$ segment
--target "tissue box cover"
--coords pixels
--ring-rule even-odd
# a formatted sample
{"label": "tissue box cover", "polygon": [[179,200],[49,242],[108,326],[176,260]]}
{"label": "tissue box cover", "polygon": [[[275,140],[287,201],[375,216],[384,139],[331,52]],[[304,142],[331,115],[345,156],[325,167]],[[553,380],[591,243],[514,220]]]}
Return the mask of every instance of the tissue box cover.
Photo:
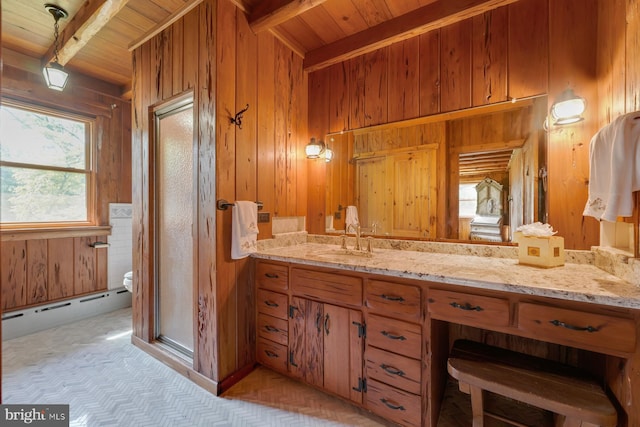
{"label": "tissue box cover", "polygon": [[520,233],[515,233],[515,239],[518,243],[519,263],[524,264],[549,268],[564,265],[565,260],[564,245],[564,238],[556,236],[542,237],[535,237],[525,236]]}

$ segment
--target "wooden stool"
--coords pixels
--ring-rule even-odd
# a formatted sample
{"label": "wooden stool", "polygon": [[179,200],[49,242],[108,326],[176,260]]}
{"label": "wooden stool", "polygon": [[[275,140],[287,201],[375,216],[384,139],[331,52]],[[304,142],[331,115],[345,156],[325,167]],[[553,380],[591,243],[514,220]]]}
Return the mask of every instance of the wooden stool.
{"label": "wooden stool", "polygon": [[572,367],[555,362],[495,347],[464,340],[460,340],[455,342],[448,361],[448,371],[459,383],[460,390],[471,395],[473,427],[483,427],[485,416],[490,416],[515,425],[522,425],[484,411],[482,394],[487,391],[538,407],[557,414],[556,426],[571,427],[591,427],[595,426],[612,427],[617,426],[617,411],[597,382],[586,378],[584,373]]}

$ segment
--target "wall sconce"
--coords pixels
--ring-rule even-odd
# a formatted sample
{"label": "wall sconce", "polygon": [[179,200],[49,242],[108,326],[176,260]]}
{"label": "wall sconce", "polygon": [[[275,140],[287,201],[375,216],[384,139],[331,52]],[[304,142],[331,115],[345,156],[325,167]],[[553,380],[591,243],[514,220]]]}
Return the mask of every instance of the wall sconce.
{"label": "wall sconce", "polygon": [[325,160],[327,163],[331,161],[334,155],[334,153],[330,148],[326,147],[325,150],[324,157],[325,155]]}
{"label": "wall sconce", "polygon": [[59,91],[62,91],[65,87],[67,83],[69,75],[59,63],[58,54],[58,48],[59,28],[58,23],[59,19],[68,17],[68,13],[59,6],[47,3],[45,4],[45,8],[53,17],[55,21],[54,26],[54,60],[48,64],[43,69],[43,74],[48,88]]}
{"label": "wall sconce", "polygon": [[551,107],[551,117],[554,125],[564,125],[578,122],[583,120],[582,115],[586,107],[586,101],[582,98],[576,95],[571,88],[566,88]]}
{"label": "wall sconce", "polygon": [[325,152],[325,145],[323,141],[319,141],[314,137],[312,137],[309,143],[305,148],[305,152],[308,159],[315,159],[319,158],[321,154]]}

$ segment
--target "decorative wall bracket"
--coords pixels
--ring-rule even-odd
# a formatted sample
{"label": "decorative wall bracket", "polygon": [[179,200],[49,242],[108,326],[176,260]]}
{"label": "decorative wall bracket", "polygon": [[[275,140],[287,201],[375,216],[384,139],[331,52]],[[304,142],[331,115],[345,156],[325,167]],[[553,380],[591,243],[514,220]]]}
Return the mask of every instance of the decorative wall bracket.
{"label": "decorative wall bracket", "polygon": [[235,117],[231,118],[230,119],[231,123],[232,123],[239,127],[239,129],[242,129],[242,121],[243,115],[249,108],[249,104],[247,104],[245,108],[236,113]]}

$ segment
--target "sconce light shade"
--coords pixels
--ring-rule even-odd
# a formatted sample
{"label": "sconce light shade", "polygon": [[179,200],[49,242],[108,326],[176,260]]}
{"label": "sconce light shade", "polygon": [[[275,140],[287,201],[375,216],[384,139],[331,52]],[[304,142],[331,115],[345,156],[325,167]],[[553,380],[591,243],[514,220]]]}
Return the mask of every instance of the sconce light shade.
{"label": "sconce light shade", "polygon": [[330,148],[326,147],[325,150],[324,157],[325,155],[325,160],[327,163],[331,161],[334,155],[333,151]]}
{"label": "sconce light shade", "polygon": [[51,89],[59,91],[63,91],[67,83],[68,79],[68,74],[61,65],[56,62],[52,62],[43,68],[43,73],[47,87]]}
{"label": "sconce light shade", "polygon": [[319,158],[321,153],[323,153],[325,149],[325,145],[323,141],[317,141],[316,138],[312,137],[309,144],[306,145],[305,150],[306,155],[308,159],[315,159]]}
{"label": "sconce light shade", "polygon": [[558,98],[551,108],[551,114],[554,124],[559,125],[564,125],[578,122],[584,119],[582,115],[586,107],[586,101],[582,98],[576,95],[571,88],[567,88]]}

